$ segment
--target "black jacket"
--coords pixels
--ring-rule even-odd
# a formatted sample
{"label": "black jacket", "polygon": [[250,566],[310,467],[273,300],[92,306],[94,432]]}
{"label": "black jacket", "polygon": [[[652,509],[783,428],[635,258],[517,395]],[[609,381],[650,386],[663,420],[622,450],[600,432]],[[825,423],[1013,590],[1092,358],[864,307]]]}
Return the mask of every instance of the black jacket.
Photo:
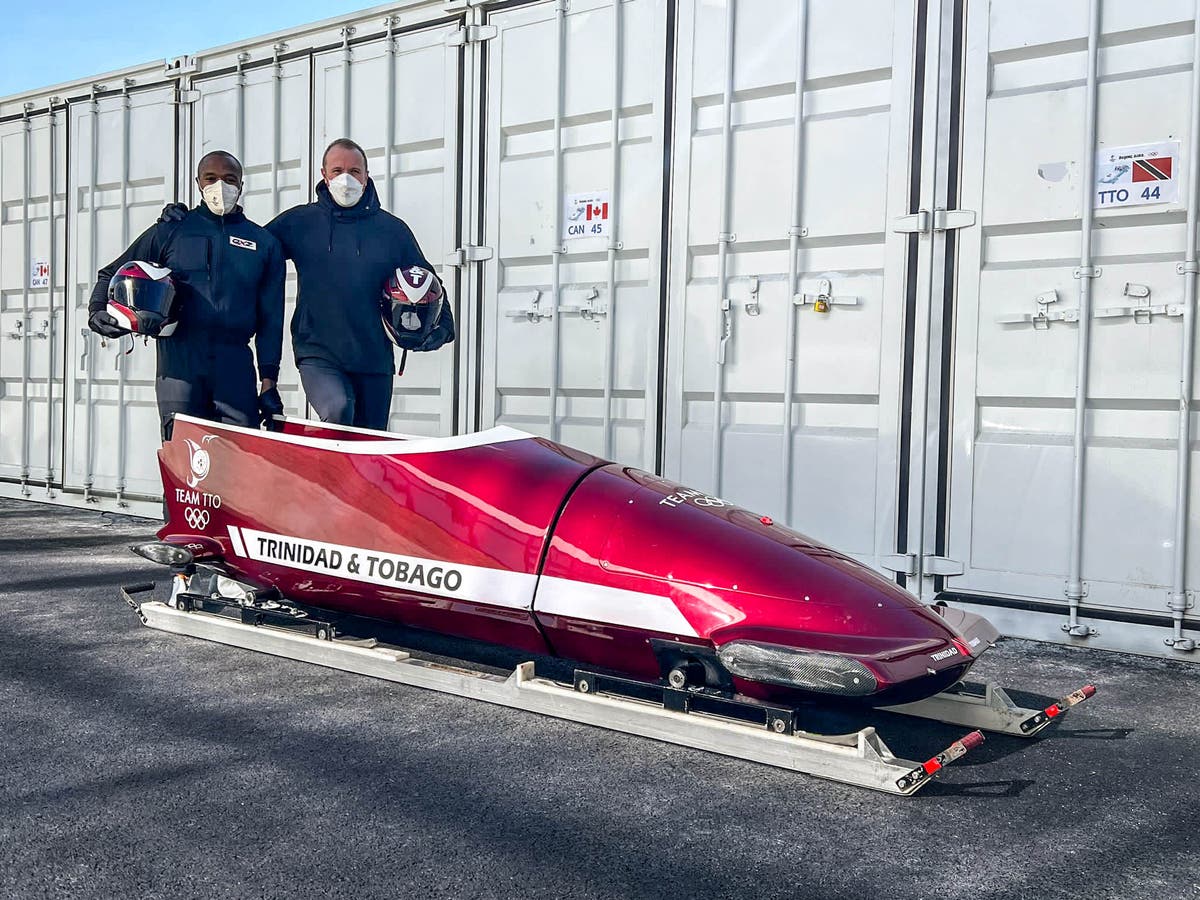
{"label": "black jacket", "polygon": [[223,217],[214,215],[202,204],[190,210],[182,221],[158,223],[146,230],[118,259],[101,269],[89,303],[89,314],[106,308],[108,284],[112,276],[124,263],[139,260],[170,268],[180,301],[179,327],[169,341],[210,341],[246,345],[253,336],[260,378],[277,379],[282,351],[284,304],[285,259],[278,241],[264,228],[246,219],[240,207]]}
{"label": "black jacket", "polygon": [[[298,277],[297,307],[291,325],[296,361],[315,357],[351,373],[390,374],[395,370],[393,349],[380,320],[380,301],[385,283],[396,267],[418,265],[433,271],[407,224],[381,208],[373,181],[369,180],[357,205],[345,209],[334,202],[323,180],[316,186],[317,201],[284,211],[265,227],[280,241],[286,257],[294,261]],[[453,321],[447,303],[442,317]]]}

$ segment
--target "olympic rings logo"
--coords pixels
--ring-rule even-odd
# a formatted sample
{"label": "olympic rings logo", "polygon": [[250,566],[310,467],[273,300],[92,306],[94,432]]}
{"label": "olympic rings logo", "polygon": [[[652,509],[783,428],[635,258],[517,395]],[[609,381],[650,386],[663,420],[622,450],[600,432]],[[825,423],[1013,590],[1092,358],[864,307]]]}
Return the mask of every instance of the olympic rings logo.
{"label": "olympic rings logo", "polygon": [[210,521],[210,516],[209,511],[186,506],[184,514],[185,520],[190,528],[197,530],[204,530],[208,525]]}
{"label": "olympic rings logo", "polygon": [[703,507],[717,508],[726,506],[725,501],[715,497],[706,495],[694,499],[694,504]]}

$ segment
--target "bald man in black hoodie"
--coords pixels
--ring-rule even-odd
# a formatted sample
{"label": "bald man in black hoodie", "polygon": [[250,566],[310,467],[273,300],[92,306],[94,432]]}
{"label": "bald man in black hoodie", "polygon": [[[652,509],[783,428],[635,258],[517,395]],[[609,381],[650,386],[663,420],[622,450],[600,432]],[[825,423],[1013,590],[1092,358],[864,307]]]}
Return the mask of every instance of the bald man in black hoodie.
{"label": "bald man in black hoodie", "polygon": [[[390,408],[394,362],[393,347],[381,326],[380,301],[384,285],[395,269],[416,265],[434,271],[406,223],[381,208],[362,148],[347,138],[332,141],[323,157],[316,202],[284,211],[267,226],[296,265],[299,280],[296,312],[292,322],[293,347],[308,400],[323,421],[386,430]],[[432,350],[455,338],[452,315],[447,304],[436,329],[423,349]]]}

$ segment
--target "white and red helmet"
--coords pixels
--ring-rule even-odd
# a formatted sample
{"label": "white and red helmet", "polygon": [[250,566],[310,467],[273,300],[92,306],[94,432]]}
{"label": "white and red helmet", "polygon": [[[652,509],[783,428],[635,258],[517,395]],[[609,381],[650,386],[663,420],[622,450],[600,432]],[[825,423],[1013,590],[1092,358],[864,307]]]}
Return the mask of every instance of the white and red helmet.
{"label": "white and red helmet", "polygon": [[134,261],[121,266],[109,281],[107,312],[124,328],[135,334],[158,338],[172,336],[177,325],[179,304],[170,269],[141,261]]}
{"label": "white and red helmet", "polygon": [[380,310],[384,327],[390,339],[398,346],[406,350],[419,350],[437,324],[442,311],[444,296],[441,284],[434,273],[420,266],[396,268],[384,287]]}

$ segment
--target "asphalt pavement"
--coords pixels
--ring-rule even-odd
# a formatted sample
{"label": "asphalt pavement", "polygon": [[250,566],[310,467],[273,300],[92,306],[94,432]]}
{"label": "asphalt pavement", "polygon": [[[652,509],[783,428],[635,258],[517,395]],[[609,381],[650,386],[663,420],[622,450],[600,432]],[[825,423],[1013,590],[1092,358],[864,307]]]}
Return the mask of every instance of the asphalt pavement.
{"label": "asphalt pavement", "polygon": [[[603,898],[829,898],[833,900],[1048,898],[1200,898],[1200,804],[1195,787],[1200,757],[1200,669],[1195,664],[1009,640],[990,651],[972,673],[1012,687],[1017,700],[1041,705],[1091,681],[1098,695],[1032,741],[993,736],[915,797],[894,797],[706,753],[154,631],[119,599],[119,585],[162,578],[165,571],[129,553],[127,544],[151,537],[156,523],[0,499],[0,898]],[[877,713],[872,720],[896,754],[924,760],[961,735],[964,729]],[[513,661],[503,651],[414,634],[408,641],[429,653],[469,657],[500,669]]]}

